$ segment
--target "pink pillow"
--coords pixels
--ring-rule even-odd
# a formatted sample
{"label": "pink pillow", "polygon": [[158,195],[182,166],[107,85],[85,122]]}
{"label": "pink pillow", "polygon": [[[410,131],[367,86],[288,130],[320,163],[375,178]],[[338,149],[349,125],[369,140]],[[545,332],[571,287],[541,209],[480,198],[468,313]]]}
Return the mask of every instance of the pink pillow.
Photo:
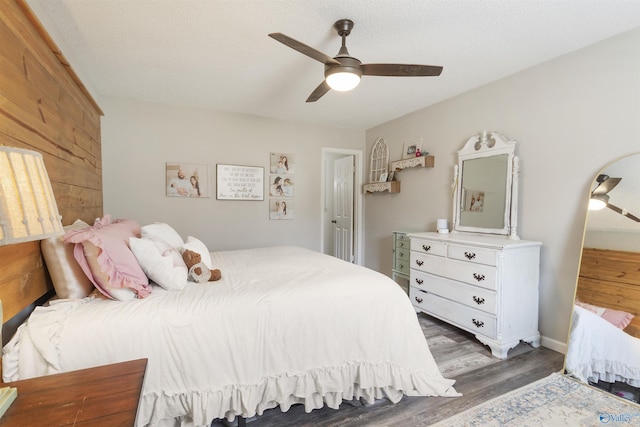
{"label": "pink pillow", "polygon": [[151,290],[148,279],[138,263],[136,258],[129,248],[129,237],[140,237],[140,227],[135,221],[123,219],[111,221],[110,215],[106,215],[103,219],[97,219],[92,227],[81,230],[69,230],[65,235],[65,242],[75,243],[74,256],[87,276],[97,288],[106,296],[113,299],[124,300],[130,299],[136,296],[142,298],[150,294]]}
{"label": "pink pillow", "polygon": [[607,308],[601,307],[594,305],[578,301],[574,303],[579,306],[596,314],[609,322],[620,329],[623,329],[627,327],[634,317],[634,315],[630,313],[618,310]]}

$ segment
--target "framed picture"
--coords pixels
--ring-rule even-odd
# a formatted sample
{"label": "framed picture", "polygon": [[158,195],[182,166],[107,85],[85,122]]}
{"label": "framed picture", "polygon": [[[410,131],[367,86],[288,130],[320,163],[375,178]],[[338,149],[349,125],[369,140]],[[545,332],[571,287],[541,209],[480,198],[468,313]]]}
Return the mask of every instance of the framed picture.
{"label": "framed picture", "polygon": [[293,201],[289,199],[275,198],[271,198],[269,201],[269,218],[272,220],[290,220],[294,218],[295,207]]}
{"label": "framed picture", "polygon": [[216,198],[219,200],[242,200],[259,201],[264,200],[264,168],[260,167],[235,165],[217,164],[217,193]]}
{"label": "framed picture", "polygon": [[270,172],[274,174],[293,174],[295,169],[295,165],[294,158],[293,154],[287,153],[270,153]]}
{"label": "framed picture", "polygon": [[464,195],[465,195],[464,202],[464,210],[471,212],[482,212],[484,204],[484,191],[474,190],[470,190],[466,189]]}
{"label": "framed picture", "polygon": [[422,138],[409,141],[405,142],[403,146],[403,150],[402,159],[407,159],[416,157],[416,151],[422,150]]}
{"label": "framed picture", "polygon": [[389,182],[394,180],[395,175],[395,171],[390,171],[388,174],[387,181]]}
{"label": "framed picture", "polygon": [[287,175],[275,174],[271,174],[269,180],[269,196],[274,197],[279,197],[292,198],[294,195],[294,182],[293,177]]}
{"label": "framed picture", "polygon": [[384,172],[380,174],[379,182],[386,182],[388,177],[388,173]]}
{"label": "framed picture", "polygon": [[171,197],[210,197],[209,186],[209,169],[208,165],[202,164],[180,163],[166,162],[166,196]]}

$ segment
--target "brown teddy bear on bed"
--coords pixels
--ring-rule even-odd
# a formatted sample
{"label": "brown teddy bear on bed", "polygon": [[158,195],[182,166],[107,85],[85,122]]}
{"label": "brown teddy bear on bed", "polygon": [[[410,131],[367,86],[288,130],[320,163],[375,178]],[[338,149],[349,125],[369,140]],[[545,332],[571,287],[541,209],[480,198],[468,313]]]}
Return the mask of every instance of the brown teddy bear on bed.
{"label": "brown teddy bear on bed", "polygon": [[221,271],[218,269],[210,270],[201,260],[201,256],[199,253],[189,250],[184,250],[182,257],[188,269],[188,279],[198,283],[203,283],[209,281],[216,281],[221,279]]}

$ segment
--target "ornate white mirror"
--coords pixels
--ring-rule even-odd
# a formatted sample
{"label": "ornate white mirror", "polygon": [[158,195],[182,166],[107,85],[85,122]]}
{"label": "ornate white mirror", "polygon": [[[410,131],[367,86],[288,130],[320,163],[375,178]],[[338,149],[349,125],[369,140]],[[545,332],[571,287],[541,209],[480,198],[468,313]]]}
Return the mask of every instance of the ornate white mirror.
{"label": "ornate white mirror", "polygon": [[596,175],[591,186],[591,199],[600,200],[600,210],[588,210],[574,304],[565,365],[566,373],[583,382],[640,404],[640,153],[635,153],[613,162]]}
{"label": "ornate white mirror", "polygon": [[484,132],[468,139],[464,146],[458,153],[458,163],[455,168],[454,181],[453,230],[457,231],[506,235],[517,240],[517,187],[518,159],[514,152],[516,143],[497,132]]}

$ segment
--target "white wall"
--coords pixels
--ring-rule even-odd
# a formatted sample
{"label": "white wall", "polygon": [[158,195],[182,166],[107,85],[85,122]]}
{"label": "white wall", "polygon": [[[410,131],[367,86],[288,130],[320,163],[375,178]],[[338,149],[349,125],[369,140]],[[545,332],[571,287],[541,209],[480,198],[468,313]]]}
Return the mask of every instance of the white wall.
{"label": "white wall", "polygon": [[[320,251],[321,243],[321,199],[322,147],[364,149],[364,132],[304,125],[244,115],[148,103],[115,98],[101,98],[100,104],[105,114],[102,121],[104,212],[116,218],[132,218],[142,225],[156,221],[172,224],[182,236],[193,235],[203,240],[210,250],[216,250],[279,245],[296,245]],[[271,151],[295,154],[295,219],[283,221],[269,220],[266,182],[269,177],[269,158]],[[265,201],[220,201],[215,198],[215,167],[217,163],[265,167]],[[210,188],[213,193],[211,198],[189,199],[165,196],[165,162],[203,163],[210,165]]]}
{"label": "white wall", "polygon": [[640,149],[640,28],[572,53],[369,130],[366,134],[367,156],[376,138],[383,137],[390,144],[390,160],[400,159],[403,141],[423,137],[423,151],[429,151],[436,156],[434,169],[411,169],[402,171],[398,176],[402,186],[401,193],[368,195],[365,199],[366,225],[366,265],[389,274],[391,270],[391,231],[396,230],[435,231],[435,220],[442,217],[452,218],[451,181],[457,150],[461,149],[467,138],[484,130],[496,130],[518,141],[517,151],[521,159],[519,233],[525,239],[542,241],[539,327],[545,345],[558,348],[566,341],[582,240],[589,187],[596,173],[612,159]]}

